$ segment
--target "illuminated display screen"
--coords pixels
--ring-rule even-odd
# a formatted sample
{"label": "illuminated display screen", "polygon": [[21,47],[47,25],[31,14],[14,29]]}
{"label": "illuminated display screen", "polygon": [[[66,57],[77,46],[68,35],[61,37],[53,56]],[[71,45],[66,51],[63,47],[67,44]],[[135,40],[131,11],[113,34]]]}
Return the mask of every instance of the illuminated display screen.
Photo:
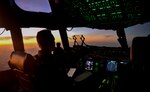
{"label": "illuminated display screen", "polygon": [[[126,24],[130,25],[131,22],[131,25],[140,20],[140,19],[142,15],[142,11],[141,4],[140,0],[68,0],[69,3],[72,8],[72,11],[70,8],[71,13],[69,14],[73,17],[80,17],[87,22],[94,23],[93,25],[96,26],[98,26],[99,22],[101,24],[120,24],[118,23]],[[78,12],[78,13],[75,12],[79,11]],[[92,25],[91,23],[90,25]]]}

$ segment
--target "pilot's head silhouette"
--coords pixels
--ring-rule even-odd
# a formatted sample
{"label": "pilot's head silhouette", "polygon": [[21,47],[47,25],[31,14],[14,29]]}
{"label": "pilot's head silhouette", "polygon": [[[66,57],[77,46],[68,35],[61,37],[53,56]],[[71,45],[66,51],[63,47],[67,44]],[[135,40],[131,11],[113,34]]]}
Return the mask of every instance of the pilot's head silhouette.
{"label": "pilot's head silhouette", "polygon": [[56,43],[57,47],[60,47],[62,45],[60,44],[62,43],[58,42]]}
{"label": "pilot's head silhouette", "polygon": [[43,30],[42,30],[38,32],[36,37],[38,44],[41,49],[42,50],[46,50],[44,51],[49,50],[47,51],[51,50],[50,51],[54,50],[55,46],[55,39],[53,35],[50,30],[45,30],[47,29]]}

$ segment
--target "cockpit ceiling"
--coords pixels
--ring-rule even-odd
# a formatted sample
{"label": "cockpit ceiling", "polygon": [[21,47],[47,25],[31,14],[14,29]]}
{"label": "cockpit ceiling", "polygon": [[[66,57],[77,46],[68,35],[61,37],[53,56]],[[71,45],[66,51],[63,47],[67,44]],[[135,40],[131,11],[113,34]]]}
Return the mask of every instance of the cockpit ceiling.
{"label": "cockpit ceiling", "polygon": [[148,10],[150,6],[148,4],[146,0],[59,0],[59,2],[55,3],[50,0],[49,1],[52,9],[52,13],[45,13],[31,12],[25,11],[21,9],[17,6],[13,0],[1,0],[0,3],[0,27],[12,27],[15,23],[15,26],[24,27],[47,27],[53,29],[58,29],[58,28],[63,26],[68,27],[87,27],[101,29],[112,29],[123,28],[142,23],[149,22],[150,20],[150,14],[148,14]]}

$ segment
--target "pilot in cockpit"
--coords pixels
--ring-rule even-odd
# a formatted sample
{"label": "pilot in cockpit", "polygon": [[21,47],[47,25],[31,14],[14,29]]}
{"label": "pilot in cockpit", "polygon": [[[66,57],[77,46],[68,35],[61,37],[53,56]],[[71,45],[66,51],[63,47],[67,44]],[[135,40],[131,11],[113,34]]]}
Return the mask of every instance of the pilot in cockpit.
{"label": "pilot in cockpit", "polygon": [[40,49],[39,51],[35,56],[38,68],[37,71],[38,78],[40,83],[39,83],[40,85],[39,86],[41,87],[41,91],[43,92],[47,92],[47,90],[55,90],[56,92],[61,89],[64,90],[65,90],[66,87],[65,86],[67,82],[66,83],[67,77],[66,71],[61,71],[64,70],[60,68],[63,68],[59,66],[59,61],[56,60],[52,52],[54,51],[55,47],[55,39],[50,30],[42,30],[38,32],[36,37],[38,45],[39,45]]}

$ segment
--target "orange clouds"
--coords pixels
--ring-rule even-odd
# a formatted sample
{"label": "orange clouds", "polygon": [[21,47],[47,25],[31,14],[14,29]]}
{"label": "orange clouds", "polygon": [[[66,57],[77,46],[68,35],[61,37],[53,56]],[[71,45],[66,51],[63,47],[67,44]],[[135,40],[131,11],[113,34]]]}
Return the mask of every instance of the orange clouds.
{"label": "orange clouds", "polygon": [[102,36],[104,35],[97,36],[99,35],[90,35],[92,36],[87,36],[85,40],[85,42],[116,42],[116,38],[112,35]]}

